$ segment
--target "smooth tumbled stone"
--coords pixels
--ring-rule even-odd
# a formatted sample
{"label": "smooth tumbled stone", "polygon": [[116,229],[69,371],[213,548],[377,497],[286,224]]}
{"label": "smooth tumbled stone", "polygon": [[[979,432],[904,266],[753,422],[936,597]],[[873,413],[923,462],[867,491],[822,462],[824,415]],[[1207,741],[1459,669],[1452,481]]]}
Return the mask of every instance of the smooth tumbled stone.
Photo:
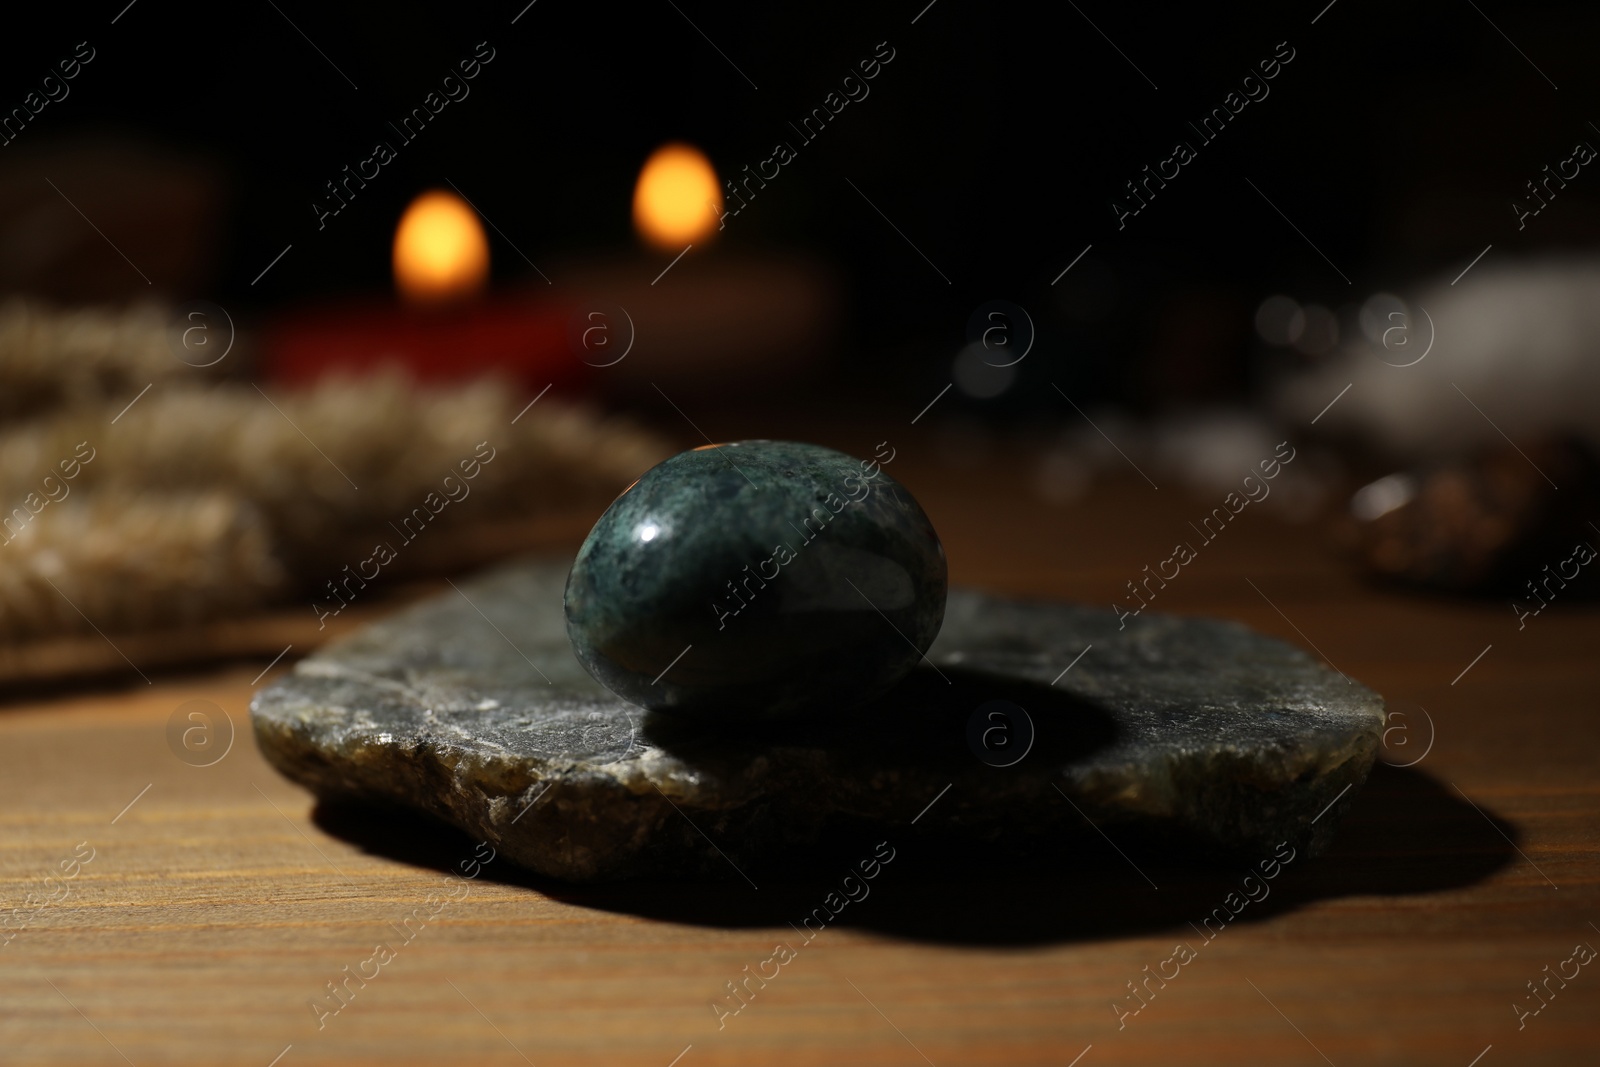
{"label": "smooth tumbled stone", "polygon": [[812,444],[778,441],[743,441],[685,451],[650,469],[612,504],[577,553],[565,591],[566,629],[580,663],[614,694],[646,708],[677,714],[736,718],[779,717],[821,707],[833,711],[862,703],[886,691],[913,668],[936,637],[944,615],[947,587],[946,557],[930,522],[910,493],[882,470],[894,453],[884,445],[870,461]]}
{"label": "smooth tumbled stone", "polygon": [[[526,868],[570,881],[677,875],[738,877],[729,866],[782,858],[847,819],[906,833],[1013,842],[1021,852],[1060,847],[1103,826],[1114,840],[1134,826],[1261,859],[1283,841],[1313,853],[1325,846],[1371,770],[1385,725],[1383,699],[1294,647],[1231,622],[1145,613],[1124,627],[1112,610],[1068,604],[1016,602],[961,589],[951,591],[947,619],[923,666],[852,718],[850,729],[808,718],[777,723],[761,737],[650,713],[607,692],[579,665],[567,641],[560,604],[567,560],[508,565],[390,617],[309,657],[255,698],[251,715],[259,748],[281,772],[321,796],[396,804],[444,819]],[[1023,756],[1005,768],[984,761],[968,744],[973,713],[998,697],[1025,709],[1037,734]]]}

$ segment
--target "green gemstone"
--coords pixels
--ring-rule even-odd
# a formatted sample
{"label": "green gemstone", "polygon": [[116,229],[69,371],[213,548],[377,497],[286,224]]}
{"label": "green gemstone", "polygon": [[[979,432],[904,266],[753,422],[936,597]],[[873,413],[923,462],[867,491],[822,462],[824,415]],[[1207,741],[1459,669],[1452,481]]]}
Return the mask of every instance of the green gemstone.
{"label": "green gemstone", "polygon": [[611,505],[581,546],[568,578],[564,601],[567,633],[578,659],[594,678],[622,698],[652,710],[708,717],[775,717],[854,706],[886,691],[915,666],[938,633],[946,609],[947,569],[943,549],[927,516],[908,491],[882,470],[895,456],[885,443],[870,461],[806,443],[755,440],[704,447],[681,453],[649,470]]}

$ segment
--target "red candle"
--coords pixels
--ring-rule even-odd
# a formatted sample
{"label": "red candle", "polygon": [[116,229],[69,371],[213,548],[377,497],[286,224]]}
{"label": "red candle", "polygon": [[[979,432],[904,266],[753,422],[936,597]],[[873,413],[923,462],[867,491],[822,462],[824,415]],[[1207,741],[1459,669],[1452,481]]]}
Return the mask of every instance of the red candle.
{"label": "red candle", "polygon": [[498,370],[539,389],[554,382],[558,387],[580,385],[593,372],[574,352],[568,329],[575,309],[548,297],[508,294],[500,297],[445,307],[399,307],[385,300],[346,301],[305,309],[279,320],[265,334],[267,373],[283,382],[308,383],[333,370],[360,374],[398,363],[423,380],[467,379]]}
{"label": "red candle", "polygon": [[311,381],[331,370],[359,373],[398,363],[423,380],[467,379],[493,370],[524,379],[529,385],[570,384],[582,378],[585,365],[573,356],[567,328],[571,310],[547,298],[508,294],[486,301],[478,297],[489,277],[489,245],[475,209],[454,193],[434,189],[417,197],[408,207],[396,229],[393,250],[394,277],[405,306],[380,301],[346,302],[308,309],[279,321],[266,338],[268,370],[277,379],[298,383]]}

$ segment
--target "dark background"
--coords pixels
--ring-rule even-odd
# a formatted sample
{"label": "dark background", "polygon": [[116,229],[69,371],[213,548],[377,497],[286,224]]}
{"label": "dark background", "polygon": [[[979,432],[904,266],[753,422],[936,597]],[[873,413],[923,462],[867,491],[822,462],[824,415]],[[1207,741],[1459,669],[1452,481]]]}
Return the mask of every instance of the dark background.
{"label": "dark background", "polygon": [[[1580,173],[1549,211],[1520,234],[1510,205],[1528,181],[1591,139],[1600,9],[1594,5],[1344,0],[1286,4],[996,6],[961,0],[896,4],[714,5],[686,0],[617,6],[540,0],[510,25],[524,3],[337,5],[286,0],[218,6],[116,3],[51,7],[0,40],[0,106],[11,108],[84,39],[97,50],[63,102],[49,105],[0,155],[0,175],[92,136],[124,138],[209,167],[221,190],[207,271],[170,298],[206,297],[239,309],[246,326],[277,308],[333,294],[389,290],[389,240],[401,209],[420,189],[453,181],[540,266],[590,250],[631,248],[630,193],[642,159],[663,140],[686,139],[704,148],[725,177],[761,160],[881,40],[896,49],[863,101],[849,105],[720,236],[729,248],[804,249],[836,265],[848,305],[836,359],[863,377],[933,395],[979,303],[1005,297],[1031,310],[1040,338],[1017,386],[993,401],[964,401],[975,411],[1003,416],[1053,401],[1039,395],[1044,382],[1147,409],[1198,399],[1248,396],[1266,357],[1251,328],[1255,306],[1274,291],[1340,308],[1424,275],[1454,274],[1491,241],[1498,256],[1589,245],[1600,228],[1591,174]],[[464,101],[450,104],[413,144],[399,145],[390,128],[482,40],[496,50]],[[1187,128],[1286,40],[1296,56],[1212,144],[1201,145]],[[1200,154],[1120,233],[1110,200],[1182,137]],[[366,157],[381,138],[400,154],[321,232],[310,204],[342,167]],[[534,275],[494,231],[490,231],[497,283]],[[148,288],[100,244],[107,271],[135,297]],[[931,268],[848,183],[853,182],[939,269]],[[250,283],[288,242],[296,247],[255,286]],[[45,295],[76,295],[71,281],[44,282]],[[1053,287],[1051,281],[1089,243],[1094,249]]]}

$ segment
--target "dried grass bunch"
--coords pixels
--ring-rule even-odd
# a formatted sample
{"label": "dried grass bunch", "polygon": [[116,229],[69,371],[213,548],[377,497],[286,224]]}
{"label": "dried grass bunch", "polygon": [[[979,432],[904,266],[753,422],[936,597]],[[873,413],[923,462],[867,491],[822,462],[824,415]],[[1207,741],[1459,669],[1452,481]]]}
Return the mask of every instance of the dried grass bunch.
{"label": "dried grass bunch", "polygon": [[[626,421],[547,397],[518,418],[526,399],[507,383],[491,380],[450,387],[421,387],[400,373],[324,382],[302,392],[214,378],[175,359],[167,344],[168,318],[160,309],[55,312],[14,301],[0,307],[0,640],[13,641],[98,629],[110,632],[181,626],[248,612],[321,580],[328,564],[345,561],[350,544],[397,538],[393,525],[417,510],[442,526],[560,511],[580,502],[606,500],[672,448]],[[438,506],[447,476],[456,487],[447,507]],[[463,460],[476,475],[463,478]]]}

